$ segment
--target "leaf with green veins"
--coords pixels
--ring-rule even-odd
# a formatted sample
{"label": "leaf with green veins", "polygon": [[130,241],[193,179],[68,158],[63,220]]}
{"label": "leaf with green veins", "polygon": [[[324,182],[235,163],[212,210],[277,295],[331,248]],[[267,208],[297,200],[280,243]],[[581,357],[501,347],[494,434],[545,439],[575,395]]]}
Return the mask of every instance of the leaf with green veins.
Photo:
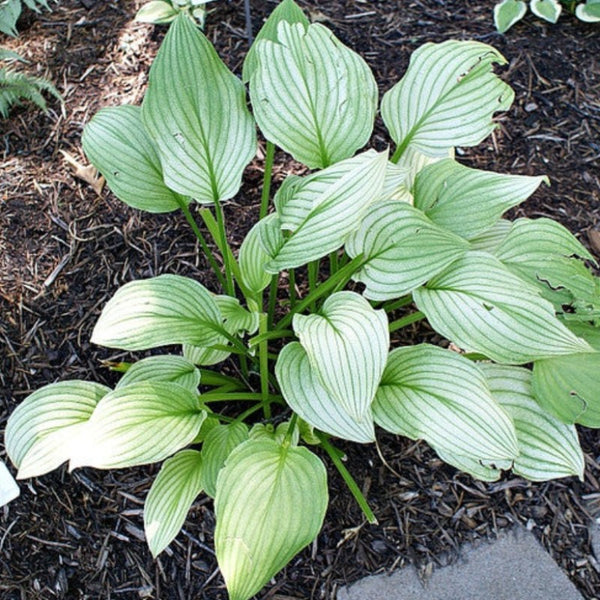
{"label": "leaf with green veins", "polygon": [[497,30],[501,33],[505,32],[517,22],[521,20],[525,15],[527,11],[527,4],[521,0],[504,0],[494,5],[494,20]]}
{"label": "leaf with green veins", "polygon": [[[218,563],[225,580],[230,600],[247,600],[255,594],[301,550],[315,539],[322,525],[328,503],[327,476],[323,463],[305,447],[285,447],[268,440],[249,440],[236,448],[230,455],[218,478],[215,511],[216,516],[215,545]],[[266,521],[270,527],[263,527]]]}
{"label": "leaf with green veins", "polygon": [[469,168],[451,159],[445,159],[426,167],[417,175],[413,192],[415,207],[420,209],[436,224],[470,240],[491,228],[500,218],[503,213],[527,199],[548,178],[508,175]]}
{"label": "leaf with green veins", "polygon": [[401,156],[406,149],[411,147],[428,156],[447,156],[450,149],[456,146],[473,146],[479,143],[493,131],[496,126],[492,119],[495,112],[509,109],[515,96],[511,88],[496,76],[492,69],[494,63],[505,64],[506,60],[496,49],[479,42],[450,40],[439,44],[427,43],[412,54],[407,72],[402,79],[384,95],[381,106],[382,118],[392,137],[398,146],[394,158]]}
{"label": "leaf with green veins", "polygon": [[469,248],[469,243],[462,238],[436,225],[421,211],[405,202],[392,201],[376,203],[363,221],[358,231],[351,236],[344,247],[351,258],[363,254],[364,260],[361,268],[352,278],[367,285],[363,295],[370,300],[385,300],[397,298],[411,292],[439,273],[454,261],[464,255]]}
{"label": "leaf with green veins", "polygon": [[36,477],[51,471],[70,459],[77,449],[78,432],[91,416],[99,401],[111,391],[108,387],[95,383],[77,380],[49,384],[39,389],[28,396],[13,412],[7,422],[5,434],[5,444],[7,453],[15,466],[19,469],[18,478]]}
{"label": "leaf with green veins", "polygon": [[254,44],[255,65],[250,80],[250,93],[255,119],[267,139],[291,154],[297,160],[312,168],[323,168],[350,157],[367,142],[372,132],[377,106],[377,86],[370,69],[363,59],[344,45],[326,28],[319,24],[290,23],[280,20],[277,25],[276,42],[265,37]]}
{"label": "leaf with green veins", "polygon": [[506,238],[512,227],[512,222],[505,219],[500,219],[489,229],[470,240],[471,248],[472,250],[485,252],[495,255],[496,251]]}
{"label": "leaf with green veins", "polygon": [[532,375],[531,370],[485,363],[480,366],[484,373],[493,396],[512,418],[515,426],[519,448],[519,454],[514,463],[513,472],[531,481],[546,481],[557,478],[575,475],[582,479],[584,470],[584,458],[574,425],[567,425],[555,418],[540,406],[533,395],[532,386]]}
{"label": "leaf with green veins", "polygon": [[474,363],[453,352],[434,346],[424,344],[416,346],[398,348],[391,352],[372,407],[375,422],[386,430],[415,439],[423,439],[439,450],[467,457],[480,462],[510,465],[518,453],[516,433],[511,419],[492,397],[483,374]]}
{"label": "leaf with green veins", "polygon": [[[186,15],[180,14],[170,27],[150,71],[148,89],[142,105],[142,117],[144,126],[154,141],[161,161],[166,184],[178,193],[190,196],[203,204],[230,199],[239,191],[243,170],[256,154],[256,134],[254,121],[247,108],[245,87],[240,80],[231,73],[220,59],[212,45]],[[185,60],[181,60],[181,48],[185,48]]]}
{"label": "leaf with green veins", "polygon": [[422,287],[414,291],[413,295],[416,305],[425,315],[436,331],[465,350],[479,352],[499,363],[514,364],[523,364],[537,359],[589,350],[589,345],[574,335],[555,317],[552,305],[540,297],[537,288],[512,273],[493,256],[479,252],[469,252]]}
{"label": "leaf with green veins", "polygon": [[90,466],[103,469],[135,466],[161,461],[192,442],[197,435],[207,412],[201,409],[197,394],[181,386],[165,382],[145,382],[128,384],[105,395],[95,408],[89,420],[79,432],[77,451],[71,455],[70,470],[84,466]]}
{"label": "leaf with green veins", "polygon": [[118,383],[115,389],[134,383],[149,381],[159,381],[175,383],[195,392],[200,384],[200,373],[193,363],[182,356],[168,355],[162,355],[160,356],[152,356],[141,360],[133,364],[125,373]]}
{"label": "leaf with green veins", "polygon": [[104,308],[92,334],[92,342],[103,346],[128,350],[143,350],[171,344],[195,343],[208,346],[219,342],[219,334],[215,332],[215,327],[221,327],[222,319],[219,308],[210,292],[198,282],[178,275],[162,275],[154,278],[130,282],[119,289]]}
{"label": "leaf with green veins", "polygon": [[183,450],[165,461],[151,487],[144,505],[144,529],[147,541],[152,554],[156,558],[171,542],[178,534],[193,503],[202,490],[201,478],[203,471],[203,466],[200,452],[193,450]]}
{"label": "leaf with green veins", "polygon": [[504,462],[498,465],[494,463],[485,463],[467,456],[454,453],[440,449],[432,445],[432,447],[442,461],[454,467],[460,471],[467,473],[479,480],[489,482],[497,481],[502,476],[502,471],[510,468],[510,463]]}
{"label": "leaf with green veins", "polygon": [[152,0],[141,7],[136,14],[135,21],[153,24],[166,24],[172,22],[177,16],[179,11],[174,8],[172,4],[164,0]]}

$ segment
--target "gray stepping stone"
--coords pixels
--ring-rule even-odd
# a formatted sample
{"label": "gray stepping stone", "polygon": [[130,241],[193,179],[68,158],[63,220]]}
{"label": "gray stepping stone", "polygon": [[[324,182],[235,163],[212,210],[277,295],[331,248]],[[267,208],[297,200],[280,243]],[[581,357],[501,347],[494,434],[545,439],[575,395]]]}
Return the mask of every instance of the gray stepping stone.
{"label": "gray stepping stone", "polygon": [[530,532],[520,528],[504,535],[494,542],[464,549],[459,563],[435,570],[426,582],[422,582],[414,568],[409,566],[390,575],[379,575],[366,578],[350,586],[340,589],[336,600],[584,600],[582,595]]}

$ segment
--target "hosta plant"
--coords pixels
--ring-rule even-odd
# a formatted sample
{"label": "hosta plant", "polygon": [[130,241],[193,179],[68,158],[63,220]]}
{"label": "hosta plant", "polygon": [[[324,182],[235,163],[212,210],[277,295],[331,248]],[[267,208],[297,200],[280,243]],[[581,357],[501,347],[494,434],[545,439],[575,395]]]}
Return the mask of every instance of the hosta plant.
{"label": "hosta plant", "polygon": [[214,0],[151,0],[142,6],[136,15],[136,20],[144,23],[161,24],[166,24],[170,23],[181,13],[187,15],[192,21],[196,22],[203,28],[206,15],[206,4]]}
{"label": "hosta plant", "polygon": [[[216,554],[231,600],[245,600],[259,591],[292,557],[317,537],[327,508],[327,463],[338,469],[370,522],[376,518],[344,463],[336,439],[373,444],[380,429],[429,443],[443,460],[483,480],[496,480],[508,471],[535,481],[583,474],[584,462],[574,423],[600,427],[600,288],[588,266],[595,259],[563,226],[547,218],[508,220],[503,214],[528,198],[545,179],[541,176],[510,175],[472,169],[453,160],[453,147],[478,145],[494,128],[493,114],[510,107],[514,93],[492,70],[506,59],[489,45],[464,41],[425,44],[413,54],[405,75],[384,94],[379,107],[394,150],[367,149],[378,107],[378,87],[367,64],[320,23],[310,24],[293,0],[284,0],[266,22],[245,60],[242,81],[229,71],[207,39],[184,14],[174,19],[152,67],[143,105],[103,108],[85,128],[82,145],[117,197],[132,207],[155,213],[182,212],[198,239],[220,289],[171,273],[124,284],[104,307],[91,337],[97,345],[134,352],[180,345],[179,354],[158,354],[114,367],[124,373],[115,388],[79,380],[50,384],[33,393],[11,414],[6,431],[6,448],[21,478],[36,477],[61,465],[107,469],[164,461],[145,501],[144,526],[151,552],[157,556],[177,534],[193,501],[202,493],[214,498]],[[223,204],[238,195],[244,170],[257,153],[256,125],[266,140],[260,216],[237,251],[228,242]],[[305,176],[288,175],[272,198],[271,181],[276,146],[307,167]],[[414,336],[402,328],[425,320],[446,342],[407,344]],[[251,112],[248,107],[245,84],[249,84]]]}

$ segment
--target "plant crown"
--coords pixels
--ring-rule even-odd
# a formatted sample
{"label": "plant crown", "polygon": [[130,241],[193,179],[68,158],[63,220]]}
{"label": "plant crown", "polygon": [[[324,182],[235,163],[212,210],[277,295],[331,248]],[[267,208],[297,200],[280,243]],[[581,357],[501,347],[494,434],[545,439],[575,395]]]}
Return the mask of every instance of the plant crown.
{"label": "plant crown", "polygon": [[[20,478],[37,477],[68,461],[71,469],[86,466],[107,469],[165,461],[146,499],[143,524],[152,554],[157,556],[177,534],[192,503],[201,492],[214,498],[216,554],[231,600],[246,600],[259,591],[292,557],[316,538],[329,502],[324,458],[332,460],[370,522],[376,519],[359,487],[346,469],[332,438],[373,444],[377,426],[396,434],[427,441],[444,461],[483,480],[494,481],[506,470],[534,481],[583,474],[584,462],[574,423],[600,427],[600,285],[586,264],[595,259],[563,226],[547,218],[507,220],[502,214],[527,199],[546,178],[494,173],[466,167],[454,160],[454,146],[476,146],[494,130],[493,113],[509,109],[515,94],[493,71],[493,65],[507,62],[497,50],[480,42],[456,41],[423,44],[413,55],[404,77],[384,94],[379,110],[396,150],[361,150],[370,139],[378,106],[378,88],[368,65],[320,23],[311,24],[293,0],[283,0],[265,23],[244,63],[243,82],[230,72],[202,32],[184,14],[175,17],[153,64],[143,105],[101,109],[83,131],[83,148],[117,197],[130,206],[156,214],[181,210],[194,231],[221,288],[218,292],[191,278],[168,274],[124,284],[103,309],[92,335],[94,344],[134,352],[181,344],[181,355],[156,355],[114,368],[125,373],[115,388],[78,380],[50,384],[33,393],[11,414],[6,431],[6,447]],[[267,141],[260,217],[235,253],[228,242],[222,204],[238,195],[244,170],[257,151],[256,123]],[[276,146],[310,169],[306,176],[288,175],[271,201],[271,177]],[[402,329],[424,319],[452,345],[406,344],[412,333]],[[248,109],[244,82],[249,84],[252,113]]]}

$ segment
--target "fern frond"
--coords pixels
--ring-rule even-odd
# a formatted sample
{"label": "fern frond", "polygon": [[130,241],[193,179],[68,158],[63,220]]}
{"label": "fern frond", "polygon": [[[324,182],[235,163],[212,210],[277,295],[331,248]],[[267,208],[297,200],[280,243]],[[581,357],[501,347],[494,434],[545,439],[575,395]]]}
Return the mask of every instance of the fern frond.
{"label": "fern frond", "polygon": [[20,105],[24,101],[29,101],[34,103],[45,112],[47,112],[47,105],[43,93],[47,93],[53,96],[62,102],[62,98],[59,92],[51,82],[43,78],[31,76],[27,74],[4,68],[0,68],[0,117],[7,118],[10,108],[14,105]]}
{"label": "fern frond", "polygon": [[0,0],[0,32],[13,37],[18,35],[16,24],[22,11],[23,3],[30,9],[36,12],[41,12],[41,7],[45,8],[50,11],[48,0]]}

